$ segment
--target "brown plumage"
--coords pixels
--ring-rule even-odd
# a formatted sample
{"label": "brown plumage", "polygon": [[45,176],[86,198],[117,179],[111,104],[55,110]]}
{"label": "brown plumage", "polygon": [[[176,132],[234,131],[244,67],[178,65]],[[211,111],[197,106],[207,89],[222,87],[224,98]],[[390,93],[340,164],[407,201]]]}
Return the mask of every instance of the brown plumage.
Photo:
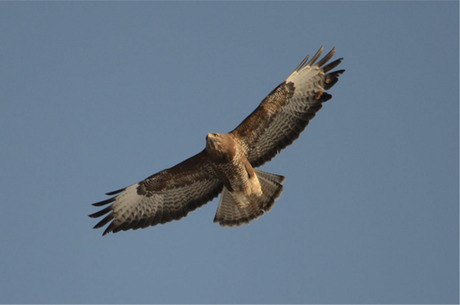
{"label": "brown plumage", "polygon": [[322,103],[330,99],[331,95],[326,92],[338,81],[338,77],[344,70],[329,72],[339,64],[342,59],[338,59],[327,64],[335,52],[335,48],[316,63],[323,50],[322,46],[309,62],[307,56],[288,78],[271,92],[251,114],[234,130],[226,134],[211,133],[207,135],[205,150],[171,168],[159,172],[134,185],[106,194],[115,196],[92,205],[97,206],[111,205],[89,216],[96,218],[106,215],[94,228],[99,228],[109,223],[103,234],[123,230],[143,228],[179,219],[211,200],[222,192],[221,198],[214,221],[223,226],[241,225],[254,219],[269,211],[283,190],[282,183],[285,177],[254,169],[273,158],[277,153],[295,140],[322,106]]}

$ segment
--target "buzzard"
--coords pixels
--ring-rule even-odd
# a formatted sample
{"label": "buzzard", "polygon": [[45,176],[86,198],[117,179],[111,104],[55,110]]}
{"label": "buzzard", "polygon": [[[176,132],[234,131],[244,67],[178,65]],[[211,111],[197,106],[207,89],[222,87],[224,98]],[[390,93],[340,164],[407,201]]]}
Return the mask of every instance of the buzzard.
{"label": "buzzard", "polygon": [[322,46],[310,61],[308,55],[284,82],[275,88],[243,122],[229,133],[209,133],[206,137],[206,146],[201,152],[170,168],[161,171],[137,183],[122,189],[108,193],[111,198],[92,204],[97,207],[108,206],[89,216],[93,218],[105,217],[93,227],[100,228],[109,223],[103,234],[125,230],[142,228],[179,219],[222,193],[214,220],[222,226],[232,226],[248,223],[270,210],[283,189],[282,183],[285,177],[255,169],[274,157],[277,153],[297,139],[309,122],[321,108],[323,103],[332,97],[326,90],[330,89],[338,80],[339,75],[345,70],[330,71],[340,64],[342,58],[329,62],[335,53],[335,48],[317,62],[323,50]]}

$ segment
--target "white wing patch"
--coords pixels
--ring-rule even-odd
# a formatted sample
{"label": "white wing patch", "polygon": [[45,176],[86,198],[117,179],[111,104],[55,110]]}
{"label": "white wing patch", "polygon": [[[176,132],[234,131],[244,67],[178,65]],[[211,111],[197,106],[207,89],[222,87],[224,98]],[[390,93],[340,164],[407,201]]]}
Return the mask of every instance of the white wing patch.
{"label": "white wing patch", "polygon": [[[317,60],[323,49],[322,47],[318,52],[309,62],[305,64],[306,60],[308,60],[308,57],[304,60],[294,72],[286,79],[286,83],[293,82],[295,90],[294,91],[293,98],[300,97],[298,96],[316,95],[316,93],[324,91],[322,85],[324,81],[324,77],[325,73],[321,67],[324,61],[322,60],[318,63],[314,64],[314,66],[310,66]],[[335,51],[334,48],[325,58]],[[312,92],[315,94],[308,94]]]}
{"label": "white wing patch", "polygon": [[162,209],[163,196],[159,194],[155,194],[150,197],[138,194],[137,189],[140,183],[137,183],[128,187],[120,194],[116,198],[112,207],[114,216],[114,224],[117,225],[126,222],[132,222],[140,219],[144,219],[156,214],[157,211]]}

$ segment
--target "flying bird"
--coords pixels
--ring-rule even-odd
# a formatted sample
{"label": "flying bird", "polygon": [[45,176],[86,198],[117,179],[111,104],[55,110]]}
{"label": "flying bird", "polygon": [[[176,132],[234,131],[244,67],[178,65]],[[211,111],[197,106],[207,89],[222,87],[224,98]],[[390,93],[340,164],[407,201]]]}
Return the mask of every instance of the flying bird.
{"label": "flying bird", "polygon": [[192,211],[208,202],[222,193],[214,220],[222,226],[233,226],[248,223],[269,211],[283,190],[283,176],[255,169],[268,161],[297,138],[326,101],[333,97],[325,91],[329,89],[338,81],[338,76],[346,70],[330,71],[340,64],[342,58],[329,62],[335,53],[335,48],[317,62],[323,50],[322,46],[310,61],[308,55],[289,76],[285,81],[275,88],[243,122],[229,133],[209,133],[206,137],[206,146],[201,152],[170,168],[161,171],[139,182],[125,188],[108,193],[111,198],[92,204],[97,207],[108,205],[101,210],[88,216],[95,218],[105,216],[94,226],[95,230],[108,224],[103,234],[125,230],[143,228],[180,219]]}

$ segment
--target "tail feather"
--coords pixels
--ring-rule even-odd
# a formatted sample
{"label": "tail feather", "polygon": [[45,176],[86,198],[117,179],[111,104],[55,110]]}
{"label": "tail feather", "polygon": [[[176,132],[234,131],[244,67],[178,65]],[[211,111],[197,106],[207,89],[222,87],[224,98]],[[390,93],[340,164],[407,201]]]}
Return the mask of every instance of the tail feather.
{"label": "tail feather", "polygon": [[238,226],[252,221],[271,209],[275,201],[280,195],[283,190],[282,182],[286,179],[282,176],[254,169],[261,185],[262,191],[262,195],[259,197],[255,197],[247,206],[243,207],[237,204],[230,192],[224,187],[214,221],[218,223],[222,226]]}

